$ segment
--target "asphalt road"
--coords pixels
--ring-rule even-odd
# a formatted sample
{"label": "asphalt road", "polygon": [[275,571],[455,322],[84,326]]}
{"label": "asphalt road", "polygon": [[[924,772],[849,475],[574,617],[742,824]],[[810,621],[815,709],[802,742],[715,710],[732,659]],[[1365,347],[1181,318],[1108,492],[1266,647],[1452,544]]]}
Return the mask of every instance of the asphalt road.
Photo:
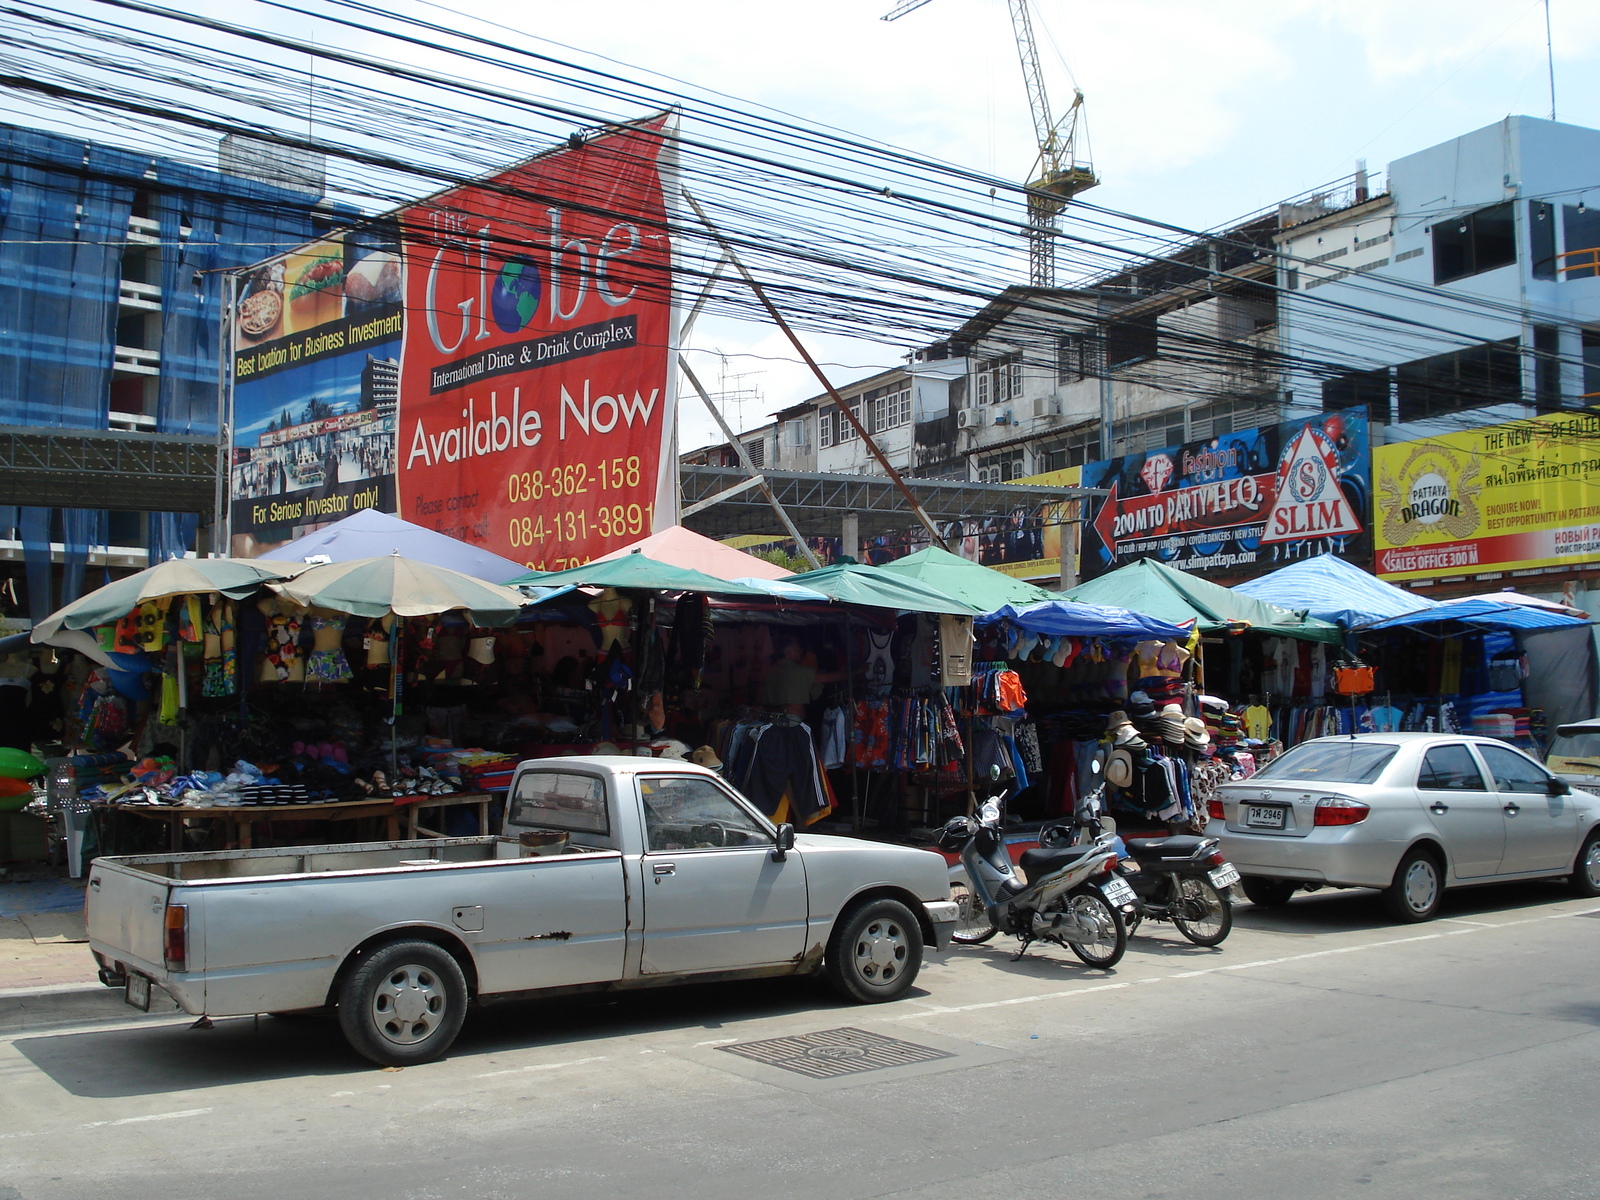
{"label": "asphalt road", "polygon": [[[1275,912],[1240,906],[1235,934],[1217,951],[1191,948],[1167,928],[1139,934],[1116,972],[1093,972],[1052,948],[1015,963],[1001,942],[932,959],[908,1000],[872,1008],[846,1007],[813,983],[760,983],[498,1007],[473,1015],[449,1061],[401,1071],[380,1071],[353,1057],[329,1023],[227,1020],[204,1032],[170,1016],[15,1030],[0,1038],[0,1199],[256,1197],[627,1197],[658,1200],[1045,1197],[1318,1200],[1323,1197],[1568,1198],[1600,1196],[1600,1156],[1593,1141],[1600,1102],[1600,902],[1573,900],[1552,884],[1453,893],[1439,921],[1409,928],[1387,924],[1372,893],[1316,894]],[[826,1079],[800,1075],[721,1048],[848,1027],[912,1045],[882,1049],[898,1065]],[[877,1059],[850,1048],[806,1063],[815,1071]]]}

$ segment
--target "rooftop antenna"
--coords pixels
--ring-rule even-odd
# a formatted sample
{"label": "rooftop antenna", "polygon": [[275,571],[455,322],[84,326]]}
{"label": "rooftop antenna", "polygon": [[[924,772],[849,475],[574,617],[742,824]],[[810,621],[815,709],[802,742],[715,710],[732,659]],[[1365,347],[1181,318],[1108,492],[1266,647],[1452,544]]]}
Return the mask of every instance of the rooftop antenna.
{"label": "rooftop antenna", "polygon": [[1553,50],[1551,34],[1550,11],[1550,5],[1549,0],[1543,0],[1547,40],[1547,61],[1550,96],[1550,118],[1552,122],[1556,121],[1556,102],[1555,81],[1553,63]]}

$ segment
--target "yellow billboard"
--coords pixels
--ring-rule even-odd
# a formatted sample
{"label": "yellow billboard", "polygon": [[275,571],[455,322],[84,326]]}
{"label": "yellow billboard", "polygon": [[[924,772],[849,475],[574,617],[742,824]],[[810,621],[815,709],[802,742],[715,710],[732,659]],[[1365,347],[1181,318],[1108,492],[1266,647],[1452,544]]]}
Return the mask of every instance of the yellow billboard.
{"label": "yellow billboard", "polygon": [[1600,416],[1574,411],[1379,447],[1373,449],[1375,550],[1375,574],[1393,580],[1547,567],[1557,568],[1600,559]]}
{"label": "yellow billboard", "polygon": [[[965,522],[959,532],[951,528],[946,536],[952,550],[1013,577],[1038,583],[1057,582],[1060,576],[1062,539],[1068,523],[1078,517],[1077,507],[1080,502],[1075,500],[1046,504],[1035,510],[1017,510],[1007,517]],[[1080,486],[1082,467],[1075,466],[1011,480],[1019,484],[1073,488]],[[990,525],[1006,527],[997,537],[990,537]],[[992,541],[999,550],[990,548]]]}

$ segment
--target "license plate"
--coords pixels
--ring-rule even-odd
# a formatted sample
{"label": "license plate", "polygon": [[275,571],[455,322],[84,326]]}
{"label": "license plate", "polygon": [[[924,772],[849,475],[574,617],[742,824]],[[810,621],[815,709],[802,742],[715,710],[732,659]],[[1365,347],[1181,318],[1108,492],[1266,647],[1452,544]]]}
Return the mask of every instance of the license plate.
{"label": "license plate", "polygon": [[1208,877],[1213,886],[1219,889],[1228,887],[1240,880],[1240,874],[1233,865],[1229,863],[1210,871]]}
{"label": "license plate", "polygon": [[1247,806],[1245,824],[1250,827],[1281,829],[1286,828],[1287,809],[1279,806],[1253,806]]}
{"label": "license plate", "polygon": [[1114,877],[1100,885],[1102,893],[1111,904],[1118,907],[1136,902],[1136,895],[1130,885],[1120,878]]}
{"label": "license plate", "polygon": [[151,982],[149,978],[130,971],[126,976],[124,1000],[127,1004],[143,1012],[149,1012],[151,1005]]}

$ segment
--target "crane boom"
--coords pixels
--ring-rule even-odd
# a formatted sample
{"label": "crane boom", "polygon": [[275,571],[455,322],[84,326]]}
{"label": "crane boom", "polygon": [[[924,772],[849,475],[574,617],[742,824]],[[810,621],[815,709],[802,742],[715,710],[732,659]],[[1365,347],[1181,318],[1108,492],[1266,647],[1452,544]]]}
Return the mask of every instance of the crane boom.
{"label": "crane boom", "polygon": [[[1039,153],[1026,185],[1028,189],[1030,284],[1043,287],[1054,287],[1054,246],[1058,215],[1072,197],[1100,182],[1087,158],[1080,163],[1076,156],[1077,127],[1084,100],[1082,91],[1075,89],[1073,102],[1060,119],[1053,119],[1039,59],[1028,0],[1007,0]],[[891,22],[927,4],[930,0],[902,0],[880,19]]]}

